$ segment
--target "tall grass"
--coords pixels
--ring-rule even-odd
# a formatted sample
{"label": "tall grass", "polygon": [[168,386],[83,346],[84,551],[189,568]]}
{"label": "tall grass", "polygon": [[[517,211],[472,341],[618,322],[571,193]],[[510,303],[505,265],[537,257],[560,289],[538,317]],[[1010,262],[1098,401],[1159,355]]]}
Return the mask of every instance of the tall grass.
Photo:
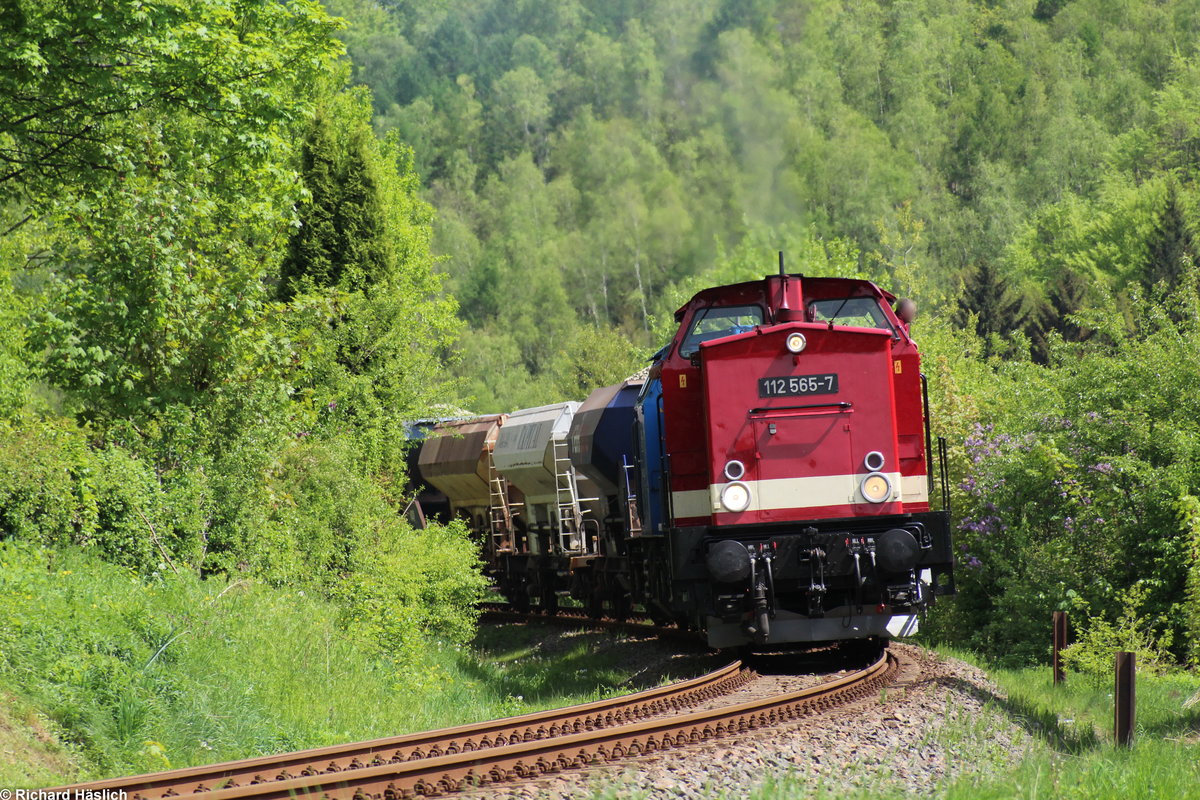
{"label": "tall grass", "polygon": [[1081,675],[1069,675],[1065,684],[1053,687],[1048,667],[1017,670],[994,670],[989,672],[1007,698],[995,700],[994,708],[1030,731],[1039,747],[1011,772],[998,775],[980,772],[966,774],[947,788],[946,797],[952,800],[963,798],[1101,798],[1187,800],[1200,797],[1200,707],[1185,708],[1186,700],[1200,688],[1200,676],[1182,671],[1162,676],[1140,674],[1137,680],[1136,740],[1133,748],[1117,748],[1113,742],[1113,686],[1098,686]]}
{"label": "tall grass", "polygon": [[31,771],[25,780],[44,784],[183,766],[371,738],[504,716],[621,692],[637,670],[620,650],[598,655],[602,636],[563,636],[553,656],[535,651],[542,632],[510,629],[481,637],[478,649],[449,646],[430,639],[417,664],[406,668],[348,637],[338,626],[338,609],[300,590],[281,591],[245,582],[231,583],[170,575],[148,581],[77,551],[44,549],[21,543],[0,542],[0,690],[48,716],[61,741],[78,755],[73,763]]}

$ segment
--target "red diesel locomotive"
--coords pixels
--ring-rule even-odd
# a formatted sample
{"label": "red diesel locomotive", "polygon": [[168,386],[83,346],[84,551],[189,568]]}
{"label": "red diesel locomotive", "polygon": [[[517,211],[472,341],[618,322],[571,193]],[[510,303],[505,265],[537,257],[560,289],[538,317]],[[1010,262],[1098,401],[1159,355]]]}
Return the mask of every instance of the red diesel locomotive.
{"label": "red diesel locomotive", "polygon": [[[919,615],[937,595],[953,593],[953,558],[947,511],[930,509],[933,458],[927,399],[917,346],[890,306],[895,298],[868,281],[786,275],[701,291],[676,313],[678,333],[656,356],[646,379],[597,390],[587,402],[520,411],[497,420],[496,453],[522,451],[518,486],[537,506],[510,505],[503,459],[491,468],[490,497],[504,508],[479,509],[471,516],[487,551],[488,569],[499,588],[517,605],[539,604],[551,613],[568,592],[597,614],[621,617],[638,603],[657,619],[696,629],[715,647],[893,637],[915,633]],[[540,497],[519,483],[540,468],[547,472]],[[944,510],[946,493],[943,444],[938,450]],[[445,475],[433,465],[427,480]]]}
{"label": "red diesel locomotive", "polygon": [[763,280],[705,290],[676,313],[681,327],[653,367],[638,411],[642,430],[642,497],[649,498],[653,531],[665,538],[642,557],[669,565],[669,576],[655,576],[672,617],[685,615],[705,631],[712,646],[905,635],[915,630],[918,614],[936,594],[952,592],[952,555],[947,512],[929,510],[931,443],[926,398],[917,347],[891,307],[893,297],[867,281],[780,275]]}

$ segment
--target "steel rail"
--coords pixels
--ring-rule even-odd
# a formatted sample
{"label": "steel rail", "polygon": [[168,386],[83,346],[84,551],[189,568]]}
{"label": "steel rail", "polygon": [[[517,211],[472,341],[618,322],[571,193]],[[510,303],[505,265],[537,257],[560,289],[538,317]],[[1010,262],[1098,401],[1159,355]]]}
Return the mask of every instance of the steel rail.
{"label": "steel rail", "polygon": [[323,773],[345,772],[379,764],[418,760],[481,750],[620,725],[651,715],[686,708],[736,689],[751,679],[754,674],[735,661],[706,675],[605,700],[472,724],[347,744],[121,778],[97,781],[56,789],[76,791],[123,790],[145,800],[207,791],[226,784],[271,781],[282,775],[317,770]]}

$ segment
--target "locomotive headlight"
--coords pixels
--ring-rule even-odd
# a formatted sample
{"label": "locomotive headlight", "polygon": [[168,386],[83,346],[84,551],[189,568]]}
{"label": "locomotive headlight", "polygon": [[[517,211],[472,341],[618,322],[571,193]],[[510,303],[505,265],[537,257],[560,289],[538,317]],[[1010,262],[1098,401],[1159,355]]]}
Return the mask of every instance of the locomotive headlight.
{"label": "locomotive headlight", "polygon": [[885,457],[880,451],[871,451],[864,457],[864,465],[869,472],[876,472],[881,471],[885,463]]}
{"label": "locomotive headlight", "polygon": [[751,501],[751,493],[749,488],[746,484],[739,482],[733,482],[726,485],[721,493],[721,503],[729,512],[744,512],[749,506]]}
{"label": "locomotive headlight", "polygon": [[745,465],[737,459],[728,461],[724,468],[724,474],[727,479],[731,481],[738,481],[745,475]]}
{"label": "locomotive headlight", "polygon": [[874,472],[865,476],[860,485],[860,491],[865,499],[874,503],[881,503],[888,499],[892,491],[890,480],[883,473]]}
{"label": "locomotive headlight", "polygon": [[797,332],[793,332],[786,337],[785,344],[786,348],[794,354],[798,354],[804,350],[807,344],[805,336],[801,333]]}

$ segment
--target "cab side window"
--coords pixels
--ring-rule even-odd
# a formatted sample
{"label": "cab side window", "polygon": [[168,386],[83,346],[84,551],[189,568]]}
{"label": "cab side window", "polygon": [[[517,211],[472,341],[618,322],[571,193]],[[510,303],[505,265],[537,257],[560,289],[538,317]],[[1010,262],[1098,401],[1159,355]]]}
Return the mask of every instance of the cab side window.
{"label": "cab side window", "polygon": [[761,307],[754,305],[745,306],[710,307],[696,313],[690,323],[688,333],[681,346],[679,355],[688,359],[698,351],[700,343],[749,331],[763,322],[763,312]]}

